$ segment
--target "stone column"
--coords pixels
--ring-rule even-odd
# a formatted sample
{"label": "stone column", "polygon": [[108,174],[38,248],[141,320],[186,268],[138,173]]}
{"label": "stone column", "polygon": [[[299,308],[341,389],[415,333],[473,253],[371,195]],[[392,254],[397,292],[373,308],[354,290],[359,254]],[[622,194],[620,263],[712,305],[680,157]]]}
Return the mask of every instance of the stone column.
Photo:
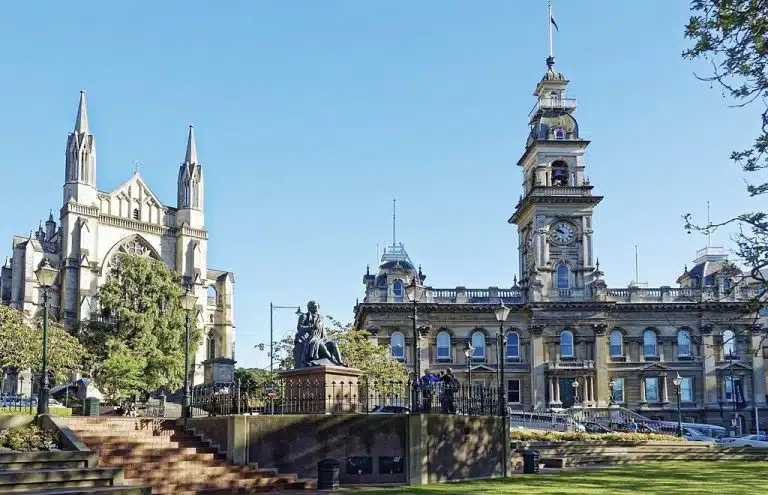
{"label": "stone column", "polygon": [[760,347],[762,343],[761,327],[753,327],[751,339],[751,348],[759,352],[752,355],[752,362],[753,404],[762,407],[766,407],[766,391],[765,368],[765,364]]}
{"label": "stone column", "polygon": [[609,381],[608,374],[608,364],[609,360],[608,353],[608,347],[606,333],[607,324],[603,323],[598,323],[593,325],[593,330],[595,334],[595,361],[597,386],[596,395],[593,399],[597,406],[605,406],[609,405],[610,393],[608,386]]}
{"label": "stone column", "polygon": [[668,392],[668,385],[667,374],[665,373],[661,375],[662,381],[662,402],[665,404],[669,403]]}
{"label": "stone column", "polygon": [[643,404],[647,403],[646,402],[646,392],[645,377],[641,375],[640,378],[640,402]]}
{"label": "stone column", "polygon": [[719,395],[717,375],[715,370],[716,364],[716,359],[714,349],[714,338],[712,334],[713,325],[708,323],[702,323],[701,328],[703,349],[705,350],[704,355],[702,376],[703,374],[703,400],[705,407],[712,408],[717,408]]}
{"label": "stone column", "polygon": [[[532,372],[531,375],[531,395],[532,407],[536,407],[537,405],[546,406],[546,390],[547,382],[546,369],[547,365],[545,361],[544,353],[543,330],[545,325],[535,324],[529,325],[529,333],[531,341],[529,360]],[[549,402],[553,401],[554,397],[550,389]]]}
{"label": "stone column", "polygon": [[556,402],[560,404],[561,403],[560,384],[559,377],[553,377],[553,378],[555,382],[555,386]]}
{"label": "stone column", "polygon": [[549,403],[550,405],[555,402],[554,381],[554,377],[550,376],[548,380],[549,382]]}
{"label": "stone column", "polygon": [[589,384],[590,402],[595,403],[596,401],[595,394],[595,390],[594,386],[595,378],[594,376],[590,376],[589,379]]}

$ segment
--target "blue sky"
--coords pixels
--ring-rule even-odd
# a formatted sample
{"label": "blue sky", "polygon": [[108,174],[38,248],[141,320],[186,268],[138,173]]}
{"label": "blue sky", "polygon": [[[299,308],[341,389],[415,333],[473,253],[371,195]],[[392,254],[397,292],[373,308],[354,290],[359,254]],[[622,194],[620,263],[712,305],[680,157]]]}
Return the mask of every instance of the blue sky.
{"label": "blue sky", "polygon": [[[93,2],[3,5],[0,9],[0,66],[0,143],[4,188],[0,236],[9,255],[12,234],[25,234],[61,203],[66,135],[73,126],[79,89],[87,90],[90,124],[96,135],[98,188],[111,191],[131,175],[134,161],[143,162],[142,175],[159,198],[175,206],[176,173],[184,152],[187,123],[194,123],[206,181],[206,225],[210,233],[209,266],[236,272],[237,359],[242,366],[265,365],[269,358],[252,346],[268,342],[269,304],[296,305],[318,298],[325,313],[349,322],[367,264],[376,265],[377,244],[390,240],[392,197],[398,200],[398,237],[435,287],[511,286],[517,267],[517,230],[506,223],[522,190],[517,160],[523,151],[533,88],[544,72],[547,49],[546,1],[392,0],[380,3],[345,0],[241,1]],[[597,193],[606,196],[594,217],[596,251],[609,286],[622,287],[634,278],[634,244],[640,245],[640,279],[652,285],[671,285],[706,240],[684,232],[679,215],[689,211],[705,216],[707,199],[712,202],[713,220],[764,206],[746,196],[741,172],[727,160],[731,150],[749,145],[758,130],[757,109],[731,109],[718,90],[693,78],[693,70],[707,67],[680,59],[688,3],[659,0],[636,2],[554,0],[557,67],[570,78],[569,95],[579,99],[578,117],[582,136],[592,141],[586,158],[587,173]],[[295,327],[291,310],[274,314],[277,337]],[[718,234],[713,241],[727,244],[727,235]]]}

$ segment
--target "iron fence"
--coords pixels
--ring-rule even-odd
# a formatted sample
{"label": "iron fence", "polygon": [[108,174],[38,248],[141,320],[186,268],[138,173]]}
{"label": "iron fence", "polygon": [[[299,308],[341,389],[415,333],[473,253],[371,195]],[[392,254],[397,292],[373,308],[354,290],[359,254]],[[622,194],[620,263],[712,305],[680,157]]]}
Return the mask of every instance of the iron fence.
{"label": "iron fence", "polygon": [[22,395],[5,395],[0,397],[0,407],[2,410],[25,415],[32,415],[36,413],[37,407],[37,399],[33,397],[26,397]]}
{"label": "iron fence", "polygon": [[500,413],[497,387],[465,386],[447,386],[440,382],[427,385],[410,381],[396,382],[361,379],[330,381],[285,379],[258,389],[238,383],[217,384],[195,387],[192,391],[192,416],[210,416],[236,414],[341,414],[347,413],[378,414],[399,414],[420,413],[495,416]]}

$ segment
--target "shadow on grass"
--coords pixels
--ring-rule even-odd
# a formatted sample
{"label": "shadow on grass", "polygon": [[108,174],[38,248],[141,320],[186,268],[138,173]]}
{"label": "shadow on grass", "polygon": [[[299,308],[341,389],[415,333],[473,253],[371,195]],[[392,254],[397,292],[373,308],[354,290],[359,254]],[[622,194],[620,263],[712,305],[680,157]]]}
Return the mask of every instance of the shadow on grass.
{"label": "shadow on grass", "polygon": [[574,470],[560,473],[529,475],[515,474],[506,481],[497,480],[388,489],[368,490],[354,493],[369,495],[419,494],[434,495],[469,493],[496,494],[500,495],[522,493],[527,495],[622,494],[667,495],[671,493],[688,495],[699,494],[748,495],[766,494],[765,477],[768,467],[766,462],[733,462],[666,462],[607,468]]}

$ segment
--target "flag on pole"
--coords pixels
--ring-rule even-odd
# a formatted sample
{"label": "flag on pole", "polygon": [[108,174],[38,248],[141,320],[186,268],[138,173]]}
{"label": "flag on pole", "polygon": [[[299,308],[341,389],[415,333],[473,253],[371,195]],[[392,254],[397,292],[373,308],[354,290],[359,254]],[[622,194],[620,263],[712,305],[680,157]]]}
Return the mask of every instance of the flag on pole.
{"label": "flag on pole", "polygon": [[551,23],[555,28],[559,33],[559,28],[557,24],[554,19],[554,18],[550,12],[550,21]]}

